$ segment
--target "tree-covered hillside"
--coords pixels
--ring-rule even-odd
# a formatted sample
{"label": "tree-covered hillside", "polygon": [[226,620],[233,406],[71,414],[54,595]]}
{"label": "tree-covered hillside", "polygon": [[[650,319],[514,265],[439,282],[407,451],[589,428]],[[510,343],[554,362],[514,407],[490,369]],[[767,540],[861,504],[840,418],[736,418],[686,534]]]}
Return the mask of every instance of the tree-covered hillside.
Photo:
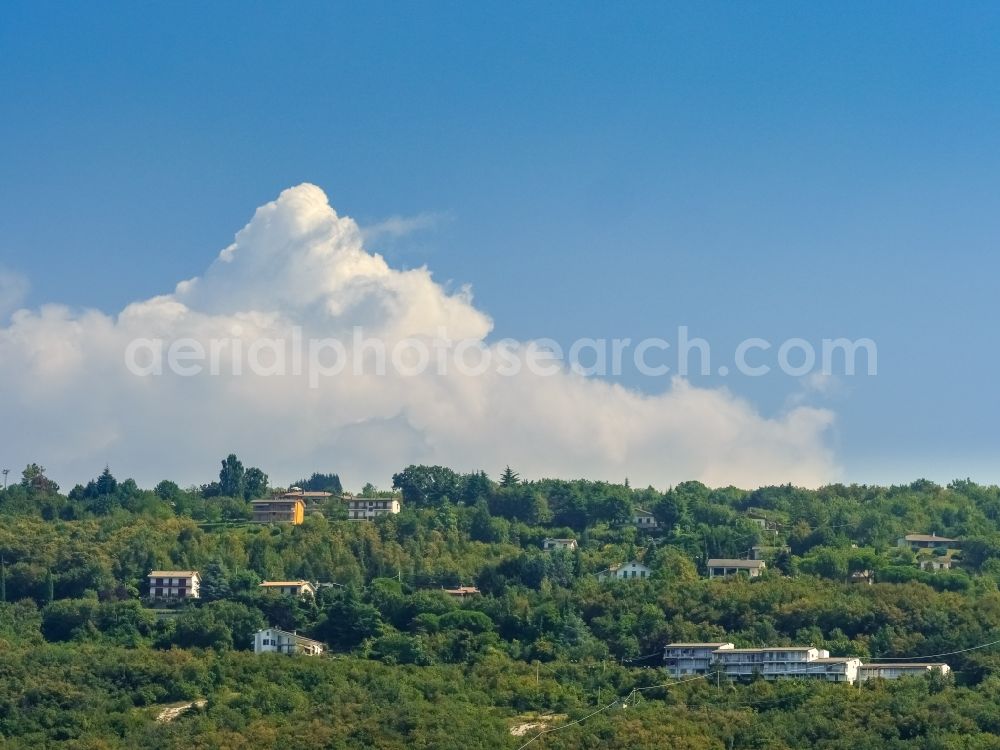
{"label": "tree-covered hillside", "polygon": [[[410,466],[395,475],[393,491],[364,486],[365,497],[400,497],[403,511],[368,522],[348,521],[339,496],[312,502],[301,526],[251,524],[250,500],[270,494],[267,475],[228,456],[217,481],[185,489],[166,479],[148,491],[106,469],[64,495],[36,464],[0,496],[0,733],[4,747],[152,748],[333,747],[518,748],[546,729],[530,747],[655,748],[1000,748],[1000,655],[991,643],[1000,639],[1000,489],[958,480],[945,488],[923,480],[897,487],[831,486],[811,491],[783,485],[748,491],[686,482],[666,491],[579,480],[522,481],[509,466],[494,481],[483,472],[460,474],[443,467]],[[798,681],[732,684],[720,679],[671,682],[659,666],[667,642],[724,639],[741,646],[816,645],[836,655],[908,659],[944,653],[955,674],[848,686]],[[252,634],[267,624],[324,641],[329,650],[320,658],[252,654]],[[203,594],[198,601],[167,605],[147,601],[146,574],[161,570],[199,570]],[[920,569],[926,556],[897,546],[897,538],[913,531],[960,539],[949,570]],[[768,566],[761,578],[706,579],[709,558],[744,558],[762,555]],[[314,599],[274,595],[258,587],[261,581],[300,579],[322,584]],[[648,579],[601,582],[597,573],[633,559],[652,570]],[[338,491],[342,478],[333,472],[313,474],[307,489]],[[637,508],[653,512],[658,528],[641,531],[631,522]],[[577,539],[577,549],[544,551],[545,538]],[[441,589],[475,585],[481,594],[457,600]],[[163,710],[197,702],[166,722]]]}

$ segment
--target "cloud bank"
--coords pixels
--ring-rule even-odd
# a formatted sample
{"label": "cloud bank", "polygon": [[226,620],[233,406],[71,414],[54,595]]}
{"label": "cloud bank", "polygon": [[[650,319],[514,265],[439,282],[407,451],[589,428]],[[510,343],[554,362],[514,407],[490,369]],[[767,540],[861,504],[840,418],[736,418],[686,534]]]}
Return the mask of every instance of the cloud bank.
{"label": "cloud bank", "polygon": [[222,456],[234,451],[249,464],[262,466],[279,485],[315,471],[338,471],[350,488],[370,481],[386,487],[393,472],[411,463],[440,463],[462,470],[485,469],[494,475],[508,463],[526,477],[558,476],[610,479],[660,487],[686,479],[744,486],[786,481],[811,487],[836,477],[836,466],[826,439],[833,413],[800,405],[770,419],[727,390],[699,388],[677,378],[664,393],[649,395],[567,372],[546,378],[526,371],[514,377],[428,372],[416,376],[355,374],[349,369],[311,389],[304,375],[236,375],[223,366],[221,375],[138,377],[127,370],[123,353],[136,338],[211,340],[239,338],[242,342],[286,338],[297,328],[307,337],[349,337],[356,326],[390,344],[405,338],[439,336],[488,342],[492,319],[474,306],[469,288],[450,290],[434,281],[428,269],[398,270],[364,248],[364,233],[352,219],[336,214],[321,188],[303,183],[260,208],[202,276],[177,284],[173,293],[133,303],[115,316],[54,305],[15,312],[0,332],[0,380],[9,427],[2,436],[3,459],[15,470],[32,460],[45,464],[63,485],[89,479],[107,462],[118,473],[148,485],[168,476],[183,483],[210,481]]}

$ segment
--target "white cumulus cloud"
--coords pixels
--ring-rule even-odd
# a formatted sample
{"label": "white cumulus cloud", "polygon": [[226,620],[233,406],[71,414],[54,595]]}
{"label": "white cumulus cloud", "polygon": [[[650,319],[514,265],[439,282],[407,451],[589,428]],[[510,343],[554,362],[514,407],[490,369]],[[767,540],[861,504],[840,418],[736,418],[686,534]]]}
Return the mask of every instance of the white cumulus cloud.
{"label": "white cumulus cloud", "polygon": [[[398,271],[364,247],[364,234],[353,220],[335,213],[322,189],[304,183],[260,208],[202,276],[178,283],[172,293],[131,304],[115,316],[95,311],[76,312],[57,305],[18,311],[0,331],[0,378],[8,424],[0,448],[13,469],[38,460],[63,484],[87,479],[107,463],[119,474],[149,484],[168,476],[183,483],[208,481],[217,472],[218,460],[232,450],[282,484],[314,471],[338,471],[351,488],[370,481],[386,487],[392,473],[410,463],[440,463],[462,470],[483,468],[494,473],[508,463],[526,477],[554,476],[623,479],[662,487],[684,479],[747,486],[779,481],[813,486],[836,477],[836,466],[826,437],[834,416],[829,410],[797,406],[774,418],[761,415],[750,403],[723,389],[698,388],[679,378],[664,393],[649,395],[564,371],[545,377],[523,368],[513,377],[491,368],[481,376],[433,367],[418,374],[355,372],[352,366],[317,383],[292,365],[294,340],[338,339],[352,355],[356,329],[390,349],[403,340],[476,341],[495,358],[509,345],[488,340],[493,321],[475,306],[468,288],[446,289],[424,268]],[[186,378],[166,369],[162,375],[138,376],[125,365],[129,344],[159,340],[201,350],[202,373]],[[252,348],[259,373],[235,371]],[[524,346],[513,359],[524,363]]]}
{"label": "white cumulus cloud", "polygon": [[366,225],[361,228],[363,238],[368,241],[387,236],[391,238],[397,238],[406,236],[415,232],[432,229],[443,222],[447,221],[451,218],[449,214],[433,212],[425,212],[410,216],[394,215],[374,223]]}

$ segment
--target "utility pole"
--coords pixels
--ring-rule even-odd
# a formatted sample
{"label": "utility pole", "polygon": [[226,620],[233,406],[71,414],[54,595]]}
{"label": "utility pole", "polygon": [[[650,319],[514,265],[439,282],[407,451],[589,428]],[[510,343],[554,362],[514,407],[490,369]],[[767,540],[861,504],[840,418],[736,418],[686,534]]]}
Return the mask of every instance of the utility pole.
{"label": "utility pole", "polygon": [[2,472],[4,480],[4,491],[8,490],[7,489],[8,477],[10,470],[6,468],[2,470]]}

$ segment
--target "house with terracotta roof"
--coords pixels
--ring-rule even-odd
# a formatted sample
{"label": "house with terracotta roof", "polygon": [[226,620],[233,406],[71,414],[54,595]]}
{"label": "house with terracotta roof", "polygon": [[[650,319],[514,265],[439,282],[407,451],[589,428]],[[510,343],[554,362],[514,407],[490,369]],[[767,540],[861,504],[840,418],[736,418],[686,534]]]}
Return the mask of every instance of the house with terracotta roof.
{"label": "house with terracotta roof", "polygon": [[315,596],[316,592],[315,586],[307,580],[298,580],[296,581],[265,581],[259,584],[259,587],[267,591],[283,595],[296,596]]}

